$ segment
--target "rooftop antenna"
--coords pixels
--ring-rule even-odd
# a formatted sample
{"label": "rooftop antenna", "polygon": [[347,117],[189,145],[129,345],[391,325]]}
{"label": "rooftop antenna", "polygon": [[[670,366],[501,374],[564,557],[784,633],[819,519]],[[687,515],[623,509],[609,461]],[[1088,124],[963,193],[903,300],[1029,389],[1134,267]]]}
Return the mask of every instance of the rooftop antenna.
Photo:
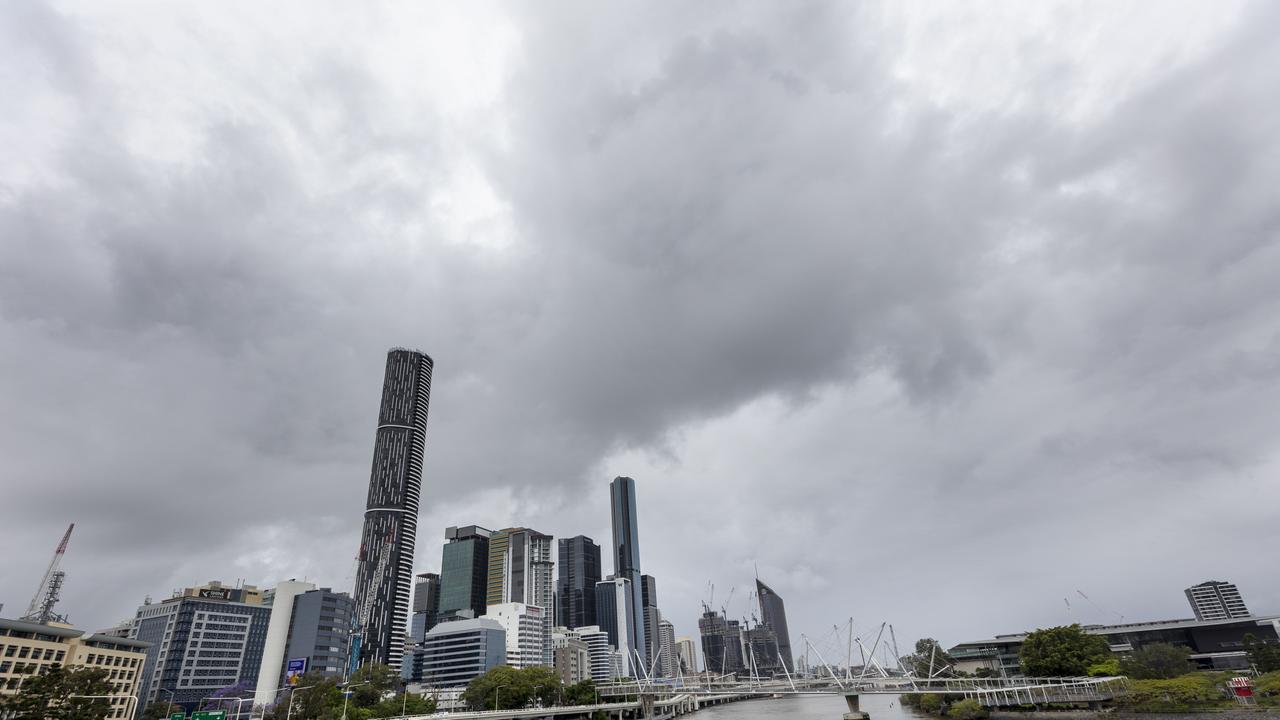
{"label": "rooftop antenna", "polygon": [[58,568],[67,548],[75,524],[71,522],[57,547],[39,587],[32,599],[26,612],[21,619],[26,621],[47,624],[52,621],[65,622],[66,618],[53,612],[54,607],[60,598],[60,592],[66,574]]}

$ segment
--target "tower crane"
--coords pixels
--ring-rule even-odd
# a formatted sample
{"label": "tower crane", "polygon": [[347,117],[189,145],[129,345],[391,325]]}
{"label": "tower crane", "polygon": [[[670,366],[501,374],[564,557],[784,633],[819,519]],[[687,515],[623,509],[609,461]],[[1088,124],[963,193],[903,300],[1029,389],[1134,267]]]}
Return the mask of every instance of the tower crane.
{"label": "tower crane", "polygon": [[46,624],[52,621],[65,621],[65,617],[54,613],[53,609],[60,598],[60,592],[66,573],[58,568],[67,548],[75,524],[71,522],[55,552],[36,592],[32,599],[26,612],[21,619],[26,621]]}

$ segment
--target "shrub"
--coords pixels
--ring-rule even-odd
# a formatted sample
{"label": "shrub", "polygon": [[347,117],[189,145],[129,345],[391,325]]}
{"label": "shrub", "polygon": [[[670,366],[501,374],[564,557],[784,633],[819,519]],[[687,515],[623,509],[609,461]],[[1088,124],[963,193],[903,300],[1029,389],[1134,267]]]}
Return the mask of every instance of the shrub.
{"label": "shrub", "polygon": [[1090,665],[1087,669],[1086,674],[1091,677],[1108,677],[1119,676],[1121,673],[1121,665],[1119,660],[1115,658],[1110,658],[1104,661]]}
{"label": "shrub", "polygon": [[1128,709],[1154,711],[1166,711],[1201,708],[1218,704],[1224,696],[1218,687],[1217,677],[1209,674],[1201,673],[1192,673],[1171,679],[1149,680],[1132,680],[1129,686],[1128,692],[1117,700],[1118,704]]}
{"label": "shrub", "polygon": [[964,698],[952,704],[947,713],[948,716],[956,720],[979,720],[988,716],[987,710],[976,700],[972,698]]}
{"label": "shrub", "polygon": [[926,713],[936,714],[940,713],[942,708],[942,698],[936,694],[928,693],[919,696],[918,708]]}

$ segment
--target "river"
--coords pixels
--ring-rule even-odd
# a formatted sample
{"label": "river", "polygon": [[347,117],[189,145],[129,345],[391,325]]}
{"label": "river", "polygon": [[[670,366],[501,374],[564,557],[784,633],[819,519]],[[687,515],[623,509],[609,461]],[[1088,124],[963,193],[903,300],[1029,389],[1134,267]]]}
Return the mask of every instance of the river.
{"label": "river", "polygon": [[[703,709],[689,716],[690,720],[762,720],[768,718],[793,718],[797,720],[840,720],[848,710],[845,700],[842,696],[819,695],[815,696],[795,696],[771,699],[743,701]],[[920,720],[927,717],[902,708],[897,695],[862,695],[859,709],[869,714],[871,720]]]}

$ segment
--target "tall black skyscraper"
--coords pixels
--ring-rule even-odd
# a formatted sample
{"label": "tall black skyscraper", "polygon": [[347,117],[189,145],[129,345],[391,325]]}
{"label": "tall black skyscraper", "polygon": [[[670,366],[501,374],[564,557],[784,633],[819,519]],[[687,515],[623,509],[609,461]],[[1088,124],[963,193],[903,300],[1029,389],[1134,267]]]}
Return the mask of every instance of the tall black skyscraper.
{"label": "tall black skyscraper", "polygon": [[359,665],[377,662],[399,667],[403,652],[413,578],[413,564],[433,360],[424,353],[395,348],[388,353],[360,551],[361,561],[354,594],[360,646]]}
{"label": "tall black skyscraper", "polygon": [[597,625],[595,586],[602,578],[600,547],[590,538],[581,535],[571,538],[563,538],[558,541],[557,622],[568,629]]}
{"label": "tall black skyscraper", "polygon": [[613,547],[616,577],[629,579],[633,597],[630,615],[634,624],[629,634],[634,640],[633,650],[642,663],[648,656],[644,626],[644,606],[642,598],[642,583],[639,557],[637,512],[634,479],[627,477],[619,476],[610,484]]}
{"label": "tall black skyscraper", "polygon": [[[777,651],[787,672],[794,672],[794,667],[791,647],[783,599],[775,591],[756,578],[757,594],[762,616],[761,620],[763,625],[772,630],[776,638]],[[772,664],[771,657],[768,664]]]}

